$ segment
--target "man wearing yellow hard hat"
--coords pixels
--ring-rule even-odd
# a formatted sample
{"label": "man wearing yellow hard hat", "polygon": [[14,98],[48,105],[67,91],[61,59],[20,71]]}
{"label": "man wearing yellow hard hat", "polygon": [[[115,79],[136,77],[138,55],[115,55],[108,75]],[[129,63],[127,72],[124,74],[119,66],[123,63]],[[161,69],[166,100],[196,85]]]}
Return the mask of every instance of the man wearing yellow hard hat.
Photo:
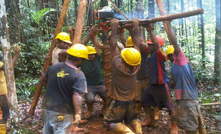
{"label": "man wearing yellow hard hat", "polygon": [[177,41],[176,36],[171,26],[170,22],[167,23],[168,31],[168,35],[173,45],[169,46],[166,51],[167,55],[167,59],[171,61],[173,63],[171,69],[171,73],[173,81],[175,85],[175,96],[176,100],[175,111],[175,119],[177,122],[178,127],[186,131],[187,134],[206,134],[205,122],[202,115],[198,102],[198,94],[196,85],[195,78],[192,68],[189,61],[186,57],[184,53],[180,48],[178,45]]}
{"label": "man wearing yellow hard hat", "polygon": [[[82,44],[75,44],[67,50],[68,57],[66,62],[61,62],[49,67],[47,71],[41,76],[40,81],[42,85],[46,87],[46,91],[42,102],[43,116],[44,123],[43,134],[51,134],[49,133],[60,134],[71,133],[72,129],[72,125],[78,125],[81,119],[81,114],[82,94],[87,92],[86,86],[86,79],[83,73],[79,68],[83,64],[84,59],[88,59],[88,49]],[[74,116],[74,123],[73,120],[73,114]]]}
{"label": "man wearing yellow hard hat", "polygon": [[113,19],[111,23],[112,32],[110,38],[110,40],[111,48],[110,48],[112,56],[112,67],[113,71],[112,76],[112,89],[111,91],[112,99],[109,106],[108,107],[104,116],[104,124],[111,130],[112,130],[117,133],[133,133],[131,129],[126,126],[123,122],[123,120],[126,124],[130,124],[134,130],[138,133],[142,133],[142,130],[140,122],[137,116],[138,114],[135,108],[135,105],[134,98],[136,94],[136,80],[137,74],[139,70],[141,60],[141,56],[139,50],[139,45],[140,45],[138,25],[140,23],[136,20],[133,20],[133,33],[134,39],[136,39],[134,42],[134,48],[124,48],[120,53],[117,44],[117,33],[118,21],[117,19]]}
{"label": "man wearing yellow hard hat", "polygon": [[91,34],[93,41],[95,47],[94,47],[90,45],[87,46],[88,52],[88,60],[85,60],[82,65],[81,68],[83,72],[85,75],[87,81],[87,85],[88,93],[85,94],[85,96],[87,107],[87,111],[84,115],[83,117],[88,120],[91,116],[93,111],[93,107],[95,100],[95,96],[98,95],[102,98],[103,102],[104,100],[102,111],[101,109],[102,115],[103,115],[105,111],[106,103],[106,96],[105,87],[102,74],[101,65],[101,55],[100,48],[101,46],[97,39],[97,34],[96,36],[97,30],[97,29],[94,25],[90,30],[89,34]]}
{"label": "man wearing yellow hard hat", "polygon": [[53,49],[52,54],[52,65],[59,63],[59,54],[62,50],[67,49],[72,45],[72,43],[70,39],[70,36],[65,32],[61,32],[56,36],[55,40],[56,38],[58,42],[58,45]]}

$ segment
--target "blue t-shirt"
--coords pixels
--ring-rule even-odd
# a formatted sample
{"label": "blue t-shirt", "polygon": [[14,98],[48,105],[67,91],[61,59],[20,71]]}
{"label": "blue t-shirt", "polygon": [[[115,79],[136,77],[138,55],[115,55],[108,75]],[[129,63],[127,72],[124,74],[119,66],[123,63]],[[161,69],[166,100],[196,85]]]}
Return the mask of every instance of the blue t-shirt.
{"label": "blue t-shirt", "polygon": [[169,82],[169,80],[166,75],[165,66],[164,64],[166,60],[165,55],[162,49],[160,48],[159,50],[155,52],[151,55],[152,54],[149,54],[147,59],[146,60],[147,70],[147,74],[151,85],[152,84],[159,84],[157,85],[163,84],[167,82]]}
{"label": "blue t-shirt", "polygon": [[198,100],[198,93],[196,88],[195,77],[193,73],[193,71],[188,59],[185,56],[182,50],[181,50],[179,54],[176,57],[175,53],[174,56],[173,54],[174,60],[173,64],[171,68],[171,73],[173,81],[175,85],[176,90],[182,89],[182,99]]}

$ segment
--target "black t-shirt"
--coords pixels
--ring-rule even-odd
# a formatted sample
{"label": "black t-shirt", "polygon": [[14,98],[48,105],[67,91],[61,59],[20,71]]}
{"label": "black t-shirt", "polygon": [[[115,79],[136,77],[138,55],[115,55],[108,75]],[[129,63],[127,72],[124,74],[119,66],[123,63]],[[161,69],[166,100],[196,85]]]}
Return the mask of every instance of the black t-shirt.
{"label": "black t-shirt", "polygon": [[87,81],[87,85],[98,85],[103,84],[103,79],[102,75],[101,68],[100,56],[97,54],[95,54],[95,57],[93,61],[88,60],[84,60],[83,65],[82,63],[81,69],[85,75]]}
{"label": "black t-shirt", "polygon": [[87,91],[86,79],[82,71],[77,69],[72,68],[68,66],[65,63],[61,62],[63,63],[59,63],[52,66],[46,71],[45,75],[48,79],[46,90],[43,101],[42,106],[42,108],[53,111],[58,112],[70,114],[75,114],[72,98],[73,92],[75,92],[86,93]]}

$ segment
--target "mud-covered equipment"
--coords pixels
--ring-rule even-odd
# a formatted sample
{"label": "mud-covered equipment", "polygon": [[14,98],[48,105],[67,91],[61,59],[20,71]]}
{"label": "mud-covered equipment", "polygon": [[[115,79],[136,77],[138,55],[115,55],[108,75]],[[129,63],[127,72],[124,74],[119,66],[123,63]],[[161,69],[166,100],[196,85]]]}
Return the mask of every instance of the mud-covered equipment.
{"label": "mud-covered equipment", "polygon": [[87,47],[82,44],[75,44],[67,50],[67,53],[70,55],[80,58],[88,59],[88,51]]}
{"label": "mud-covered equipment", "polygon": [[96,54],[97,53],[94,47],[92,46],[86,46],[88,50],[88,54]]}
{"label": "mud-covered equipment", "polygon": [[174,49],[173,45],[171,45],[167,48],[166,53],[166,60],[169,60],[168,56],[169,54],[173,54],[174,53]]}
{"label": "mud-covered equipment", "polygon": [[130,65],[133,66],[139,65],[141,61],[141,55],[139,51],[137,49],[133,48],[124,48],[123,50],[122,48],[121,54],[125,62]]}
{"label": "mud-covered equipment", "polygon": [[[157,35],[156,37],[159,45],[162,46],[164,46],[164,39],[161,37]],[[149,44],[153,44],[152,40],[151,39],[150,37],[149,40],[146,42]]]}
{"label": "mud-covered equipment", "polygon": [[127,44],[125,46],[129,47],[133,47],[134,46],[131,36],[129,36],[127,40]]}
{"label": "mud-covered equipment", "polygon": [[71,39],[70,41],[70,36],[65,32],[60,32],[56,37],[55,39],[59,39],[67,43],[72,44]]}

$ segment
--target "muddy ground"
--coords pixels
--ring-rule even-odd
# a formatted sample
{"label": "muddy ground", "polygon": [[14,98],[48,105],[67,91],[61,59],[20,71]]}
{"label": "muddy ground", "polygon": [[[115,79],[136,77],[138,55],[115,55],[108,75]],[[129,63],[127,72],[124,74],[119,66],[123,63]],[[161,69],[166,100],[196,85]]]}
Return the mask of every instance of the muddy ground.
{"label": "muddy ground", "polygon": [[[20,110],[19,108],[20,114],[22,130],[22,133],[27,134],[41,134],[42,132],[43,126],[43,122],[41,118],[41,102],[42,98],[41,96],[37,106],[37,107],[33,116],[29,116],[28,113],[31,103],[27,101],[20,101],[19,104]],[[96,102],[94,106],[95,108],[94,113],[93,111],[92,116],[87,124],[79,126],[84,128],[84,132],[78,133],[81,134],[114,134],[114,132],[110,131],[103,126],[102,122],[102,118],[100,115],[102,104],[102,100],[98,97],[96,97]],[[220,116],[217,117],[214,113],[220,112],[220,107],[218,106],[212,106],[208,107],[202,107],[202,111],[206,122],[206,126],[208,134],[216,134],[220,133]],[[165,110],[161,110],[163,111],[160,111],[160,116],[158,122],[158,127],[154,128],[148,127],[143,127],[143,134],[169,134],[170,128],[170,119],[168,114]],[[85,102],[83,104],[82,110],[83,108],[82,112],[85,113],[87,108]],[[179,130],[179,134],[185,134],[184,130]],[[8,123],[8,132],[10,129],[10,124]],[[141,120],[145,119],[144,118],[144,115],[142,115]]]}

